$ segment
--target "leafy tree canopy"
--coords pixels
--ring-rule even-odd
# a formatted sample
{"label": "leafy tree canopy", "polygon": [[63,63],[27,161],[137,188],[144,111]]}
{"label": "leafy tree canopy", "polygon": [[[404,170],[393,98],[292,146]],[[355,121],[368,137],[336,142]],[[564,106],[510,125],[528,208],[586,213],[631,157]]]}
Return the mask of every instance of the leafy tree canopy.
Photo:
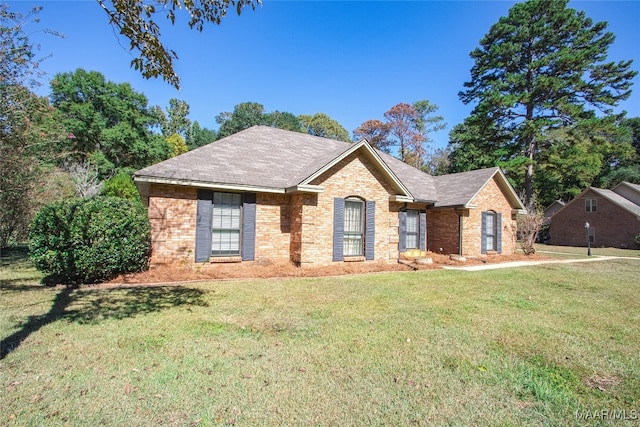
{"label": "leafy tree canopy", "polygon": [[98,72],[79,69],[74,72],[56,74],[51,82],[51,101],[63,117],[62,123],[70,134],[66,151],[80,161],[91,157],[101,166],[101,170],[115,169],[123,167],[141,168],[169,157],[169,148],[162,136],[151,133],[151,128],[158,125],[156,114],[147,106],[148,101],[144,95],[133,90],[128,83],[114,83],[105,79],[104,75]]}
{"label": "leafy tree canopy", "polygon": [[189,150],[192,150],[201,146],[211,143],[217,139],[217,133],[213,130],[201,127],[198,121],[194,121],[188,131],[186,135],[185,141]]}
{"label": "leafy tree canopy", "polygon": [[158,19],[163,17],[173,25],[181,17],[181,13],[189,17],[188,26],[201,32],[207,23],[219,24],[229,11],[235,8],[236,13],[240,15],[243,8],[248,6],[255,10],[256,5],[261,5],[261,0],[157,0],[153,2],[149,2],[142,0],[98,0],[99,4],[109,17],[111,25],[130,41],[129,49],[139,54],[131,62],[131,66],[140,72],[146,78],[154,78],[161,77],[167,82],[179,90],[180,80],[173,67],[173,61],[179,57],[175,51],[167,47],[161,39],[161,25]]}
{"label": "leafy tree canopy", "polygon": [[323,113],[317,113],[313,115],[300,115],[298,117],[302,125],[303,132],[307,133],[311,135],[321,137],[338,140],[346,142],[351,142],[348,131],[338,122],[327,115]]}
{"label": "leafy tree canopy", "polygon": [[423,168],[429,161],[429,157],[433,152],[428,145],[431,141],[429,134],[443,129],[446,125],[442,116],[433,115],[439,108],[427,100],[421,100],[412,104],[400,103],[394,106],[384,114],[385,122],[377,120],[370,120],[366,121],[354,131],[354,138],[365,138],[375,147],[388,153],[396,152],[398,157],[404,162],[418,168]]}
{"label": "leafy tree canopy", "polygon": [[30,42],[25,28],[29,24],[38,20],[37,15],[41,8],[35,8],[25,15],[11,12],[7,5],[0,4],[0,202],[0,248],[25,238],[29,222],[37,203],[38,190],[42,187],[40,180],[43,165],[51,160],[55,153],[53,149],[65,136],[59,117],[46,98],[35,95],[31,90],[37,85],[39,74],[38,68],[37,47]]}
{"label": "leafy tree canopy", "polygon": [[219,125],[218,138],[222,138],[257,125],[262,125],[334,139],[350,142],[348,133],[344,127],[324,113],[317,113],[313,115],[304,115],[296,116],[291,113],[276,111],[268,113],[262,104],[254,102],[245,102],[235,106],[233,112],[223,112],[216,116],[216,120]]}
{"label": "leafy tree canopy", "polygon": [[152,108],[159,123],[162,134],[165,138],[174,134],[178,134],[185,137],[191,126],[191,121],[188,117],[190,108],[187,102],[173,98],[169,102],[169,106],[166,110],[166,114],[159,105]]}
{"label": "leafy tree canopy", "polygon": [[223,138],[249,128],[253,126],[266,124],[266,119],[263,105],[255,102],[245,102],[235,106],[233,112],[223,112],[216,116],[216,121],[220,126],[218,132],[218,137]]}
{"label": "leafy tree canopy", "polygon": [[[534,166],[540,161],[543,140],[550,130],[579,125],[581,121],[594,119],[596,111],[610,116],[620,100],[627,99],[631,92],[632,78],[638,73],[630,69],[632,61],[606,62],[608,48],[614,41],[614,34],[606,32],[607,22],[594,22],[582,12],[567,7],[568,0],[530,0],[513,6],[506,17],[501,18],[480,41],[480,46],[469,54],[474,61],[471,71],[471,80],[464,84],[465,90],[458,94],[464,103],[475,103],[471,120],[464,122],[467,131],[474,127],[482,130],[475,137],[467,135],[463,138],[467,148],[472,145],[484,156],[500,156],[500,161],[520,166],[514,173],[522,175],[527,202],[533,195]],[[461,129],[457,128],[453,137],[454,143],[459,143]],[[498,154],[487,153],[486,148],[496,149]]]}

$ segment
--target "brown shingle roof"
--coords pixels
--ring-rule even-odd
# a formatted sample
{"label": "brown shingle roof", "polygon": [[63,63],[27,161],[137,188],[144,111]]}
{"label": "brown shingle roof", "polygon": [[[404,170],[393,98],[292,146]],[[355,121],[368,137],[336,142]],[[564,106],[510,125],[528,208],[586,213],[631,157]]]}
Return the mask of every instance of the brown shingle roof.
{"label": "brown shingle roof", "polygon": [[347,149],[348,143],[262,126],[255,126],[248,129],[136,172],[136,177],[149,177],[188,181],[196,183],[236,185],[252,186],[271,189],[286,189],[294,177],[299,177],[306,167],[331,152]]}
{"label": "brown shingle roof", "polygon": [[434,177],[438,190],[438,200],[435,207],[449,206],[463,206],[471,202],[474,197],[482,188],[486,183],[499,169],[495,167],[493,168],[483,169]]}
{"label": "brown shingle roof", "polygon": [[[353,145],[349,143],[263,126],[255,126],[220,140],[136,172],[136,180],[154,182],[169,182],[177,184],[212,187],[236,186],[249,187],[265,191],[282,191],[300,184],[348,151]],[[436,202],[437,207],[466,205],[499,170],[494,168],[434,177],[406,164],[390,155],[376,150],[377,155],[391,172],[391,179],[397,179],[417,202]],[[515,201],[515,205],[521,205],[514,193]]]}
{"label": "brown shingle roof", "polygon": [[613,203],[626,210],[639,218],[640,218],[640,206],[634,203],[634,202],[611,190],[606,189],[602,189],[591,187],[590,189],[601,196],[607,199]]}

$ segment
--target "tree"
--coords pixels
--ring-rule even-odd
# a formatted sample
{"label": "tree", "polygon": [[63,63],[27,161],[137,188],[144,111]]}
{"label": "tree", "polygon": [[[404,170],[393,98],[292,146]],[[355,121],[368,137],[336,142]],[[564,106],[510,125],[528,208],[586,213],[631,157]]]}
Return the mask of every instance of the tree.
{"label": "tree", "polygon": [[630,69],[632,61],[606,62],[607,52],[615,37],[611,32],[605,32],[607,22],[595,23],[583,13],[567,7],[568,0],[530,0],[511,7],[507,17],[502,17],[480,41],[480,46],[469,54],[475,62],[471,70],[471,80],[464,84],[466,89],[458,94],[465,104],[476,103],[471,115],[475,117],[474,121],[486,130],[480,135],[485,139],[497,135],[509,135],[508,141],[499,146],[505,151],[502,161],[514,161],[524,168],[524,186],[526,202],[531,199],[534,191],[534,167],[541,153],[540,140],[549,129],[571,126],[585,119],[593,119],[595,109],[606,115],[611,115],[615,106],[630,95],[631,80],[637,73]]}
{"label": "tree", "polygon": [[424,166],[429,151],[428,147],[431,140],[428,134],[443,129],[446,125],[443,121],[443,117],[432,115],[437,111],[438,107],[426,100],[421,100],[413,104],[399,103],[384,113],[385,122],[374,120],[368,120],[354,131],[354,137],[371,137],[376,147],[388,153],[396,152],[399,159],[408,164],[420,169]]}
{"label": "tree", "polygon": [[303,126],[301,120],[292,113],[286,112],[275,111],[271,113],[267,113],[265,117],[265,121],[269,126],[281,129],[298,132],[302,132]]}
{"label": "tree", "polygon": [[622,126],[628,128],[631,134],[632,144],[636,151],[636,163],[640,163],[640,117],[636,117],[634,118],[628,118],[622,121]]}
{"label": "tree", "polygon": [[544,213],[540,205],[536,202],[535,198],[532,198],[526,208],[526,213],[517,215],[517,228],[520,239],[520,245],[522,250],[525,255],[531,255],[535,254],[536,250],[535,244],[542,229],[544,222]]}
{"label": "tree", "polygon": [[166,141],[169,146],[170,150],[170,157],[174,157],[187,152],[188,148],[184,139],[180,134],[174,133],[166,138]]}
{"label": "tree", "polygon": [[157,117],[147,104],[147,98],[143,94],[135,92],[128,83],[116,83],[109,81],[99,72],[79,69],[74,72],[56,74],[51,82],[51,97],[52,103],[64,117],[62,123],[71,136],[65,149],[73,160],[81,163],[90,158],[99,168],[102,176],[105,172],[112,173],[115,169],[125,167],[141,168],[169,157],[169,148],[162,136],[151,133],[151,128],[158,124]]}
{"label": "tree", "polygon": [[209,144],[217,139],[216,131],[201,127],[197,121],[194,121],[191,126],[186,136],[185,141],[189,151],[202,146]]}
{"label": "tree", "polygon": [[37,202],[37,190],[40,186],[41,168],[52,156],[52,150],[64,136],[63,130],[59,125],[59,117],[46,98],[36,96],[31,90],[36,86],[39,75],[38,66],[40,60],[37,56],[37,47],[32,45],[25,30],[26,26],[38,20],[37,15],[41,8],[34,8],[28,14],[12,13],[7,5],[0,4],[0,201],[0,249],[25,238],[29,223]]}
{"label": "tree", "polygon": [[392,142],[389,138],[389,126],[388,124],[376,119],[364,121],[357,129],[353,130],[354,140],[366,139],[371,146],[389,154],[391,149]]}
{"label": "tree", "polygon": [[201,32],[207,23],[219,24],[231,8],[235,7],[238,16],[244,7],[249,6],[254,10],[257,5],[261,5],[261,0],[201,0],[197,1],[187,0],[157,0],[153,3],[142,0],[98,0],[99,4],[109,17],[111,25],[130,41],[129,50],[137,52],[138,56],[131,61],[131,66],[140,72],[146,79],[160,77],[179,90],[180,80],[173,67],[173,60],[178,58],[177,53],[166,47],[160,39],[161,35],[160,26],[157,22],[158,14],[164,14],[165,18],[173,25],[179,16],[181,9],[184,9],[189,18],[188,24],[191,29],[196,29]]}
{"label": "tree", "polygon": [[263,105],[255,102],[245,102],[235,106],[233,112],[223,112],[216,116],[216,121],[220,126],[218,133],[218,138],[223,138],[249,128],[256,125],[264,125],[268,119],[265,116]]}
{"label": "tree", "polygon": [[141,203],[140,195],[134,182],[133,175],[134,171],[132,170],[122,169],[117,174],[105,181],[100,194],[102,196],[123,198]]}
{"label": "tree", "polygon": [[338,122],[324,113],[317,113],[312,116],[310,115],[300,115],[298,117],[302,125],[303,132],[307,133],[310,135],[332,139],[338,140],[346,142],[351,142],[350,140],[348,131]]}
{"label": "tree", "polygon": [[88,198],[93,197],[100,193],[103,187],[103,181],[100,180],[98,168],[87,160],[85,160],[81,163],[71,163],[67,162],[63,164],[63,168],[69,175],[75,187],[76,196],[80,198]]}
{"label": "tree", "polygon": [[445,148],[431,149],[427,152],[425,161],[422,169],[426,172],[430,174],[435,176],[448,174],[450,167],[450,147]]}
{"label": "tree", "polygon": [[173,98],[169,102],[169,106],[166,111],[166,115],[161,107],[157,106],[152,109],[159,121],[162,135],[166,138],[174,134],[178,134],[185,137],[191,126],[191,121],[188,117],[190,108],[187,102]]}
{"label": "tree", "polygon": [[218,132],[218,138],[223,138],[254,126],[259,125],[267,126],[329,138],[350,142],[348,132],[339,123],[323,113],[318,113],[312,116],[304,115],[296,116],[291,113],[276,111],[268,113],[262,104],[254,102],[245,102],[235,106],[233,112],[223,112],[216,116],[216,121],[220,126]]}

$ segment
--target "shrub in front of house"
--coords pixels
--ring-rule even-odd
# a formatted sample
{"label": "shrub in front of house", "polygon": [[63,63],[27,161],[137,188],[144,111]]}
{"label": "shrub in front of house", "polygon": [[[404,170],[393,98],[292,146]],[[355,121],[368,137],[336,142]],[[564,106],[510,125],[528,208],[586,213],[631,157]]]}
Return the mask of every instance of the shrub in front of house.
{"label": "shrub in front of house", "polygon": [[636,244],[640,246],[640,234],[638,234],[634,239]]}
{"label": "shrub in front of house", "polygon": [[151,248],[150,236],[151,232],[149,222],[144,208],[140,203],[116,197],[98,197],[90,199],[72,199],[54,203],[46,206],[37,213],[31,225],[29,237],[30,256],[37,268],[57,282],[68,284],[81,283],[95,283],[109,279],[121,274],[147,270]]}
{"label": "shrub in front of house", "polygon": [[140,196],[133,179],[131,170],[122,170],[112,177],[105,181],[101,193],[104,196],[119,197],[134,201],[140,201]]}

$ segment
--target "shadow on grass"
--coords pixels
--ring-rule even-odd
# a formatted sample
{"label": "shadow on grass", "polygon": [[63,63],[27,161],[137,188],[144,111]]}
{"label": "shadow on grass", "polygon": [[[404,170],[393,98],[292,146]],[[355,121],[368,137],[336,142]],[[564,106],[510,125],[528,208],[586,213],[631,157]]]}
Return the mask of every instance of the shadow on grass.
{"label": "shadow on grass", "polygon": [[177,286],[161,286],[157,287],[141,287],[102,289],[79,289],[72,287],[64,287],[57,293],[48,312],[41,315],[29,316],[16,332],[0,341],[0,360],[18,348],[25,339],[43,327],[56,321],[63,320],[85,324],[94,324],[104,320],[132,318],[138,315],[151,313],[181,306],[208,306],[203,297],[205,292],[201,290]]}

